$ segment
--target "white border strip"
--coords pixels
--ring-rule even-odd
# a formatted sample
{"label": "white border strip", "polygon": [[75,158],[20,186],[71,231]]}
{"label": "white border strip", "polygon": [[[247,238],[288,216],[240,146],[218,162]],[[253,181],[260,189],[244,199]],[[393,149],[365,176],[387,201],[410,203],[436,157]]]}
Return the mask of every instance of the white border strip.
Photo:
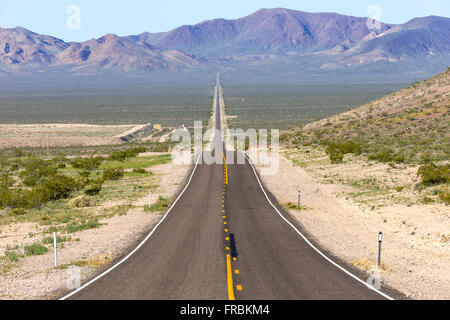
{"label": "white border strip", "polygon": [[329,262],[344,272],[370,289],[376,292],[385,298],[389,300],[394,300],[393,298],[380,291],[359,278],[344,268],[339,265],[329,258],[311,243],[293,224],[284,217],[276,207],[270,200],[265,190],[264,189],[253,164],[249,157],[243,152],[239,151],[241,153],[242,153],[249,162],[257,179],[258,183],[266,198],[270,204],[285,222],[289,224],[304,240],[304,241],[318,253]]}
{"label": "white border strip", "polygon": [[88,282],[79,288],[58,300],[65,300],[69,298],[75,294],[79,292],[104,276],[109,273],[123,263],[128,259],[146,243],[156,230],[160,224],[164,221],[167,216],[187,189],[190,183],[198,165],[200,159],[203,153],[200,153],[197,157],[194,168],[185,187],[184,188],[163,217],[156,225],[146,237],[138,246],[119,262],[110,268]]}

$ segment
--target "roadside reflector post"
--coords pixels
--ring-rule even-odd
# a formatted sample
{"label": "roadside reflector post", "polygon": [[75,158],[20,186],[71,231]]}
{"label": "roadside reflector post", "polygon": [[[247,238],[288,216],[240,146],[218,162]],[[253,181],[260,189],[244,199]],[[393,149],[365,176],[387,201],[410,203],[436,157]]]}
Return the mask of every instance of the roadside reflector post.
{"label": "roadside reflector post", "polygon": [[300,210],[301,202],[301,192],[302,191],[298,190],[298,207]]}
{"label": "roadside reflector post", "polygon": [[58,263],[57,248],[57,233],[55,232],[53,232],[54,248],[54,264],[56,269],[58,267]]}
{"label": "roadside reflector post", "polygon": [[378,240],[379,244],[378,253],[378,267],[380,267],[381,263],[381,251],[382,239],[383,235],[382,232],[379,232]]}

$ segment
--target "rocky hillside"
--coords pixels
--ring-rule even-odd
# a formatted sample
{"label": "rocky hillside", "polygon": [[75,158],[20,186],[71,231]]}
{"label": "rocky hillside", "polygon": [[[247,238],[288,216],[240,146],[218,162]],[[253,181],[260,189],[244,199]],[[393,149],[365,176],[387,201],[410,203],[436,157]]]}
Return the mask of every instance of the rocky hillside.
{"label": "rocky hillside", "polygon": [[394,163],[423,163],[445,161],[450,159],[450,69],[430,79],[420,82],[415,82],[403,90],[393,93],[353,110],[308,125],[302,128],[285,133],[281,137],[285,144],[294,147],[300,145],[321,144],[329,147],[329,153],[336,149],[343,153],[366,153],[369,159]]}

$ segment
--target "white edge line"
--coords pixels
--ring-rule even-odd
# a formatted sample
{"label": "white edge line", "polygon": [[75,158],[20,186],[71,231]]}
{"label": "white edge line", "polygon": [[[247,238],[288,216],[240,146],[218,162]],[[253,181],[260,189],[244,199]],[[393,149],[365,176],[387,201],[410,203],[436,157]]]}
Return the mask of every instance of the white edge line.
{"label": "white edge line", "polygon": [[335,262],[329,258],[317,248],[297,229],[289,220],[285,218],[271,201],[268,196],[262,185],[255,168],[252,162],[248,156],[244,152],[238,151],[243,154],[250,164],[256,177],[260,187],[269,203],[286,223],[287,223],[303,238],[306,243],[324,258],[329,262],[339,269],[344,272],[370,289],[376,292],[385,298],[389,300],[394,300],[393,298],[387,295],[356,276]]}
{"label": "white edge line", "polygon": [[116,264],[110,268],[88,282],[79,288],[58,300],[65,300],[84,289],[110,272],[126,261],[128,259],[142,247],[146,243],[156,230],[160,224],[164,221],[167,216],[187,189],[190,183],[198,165],[200,157],[204,153],[200,153],[197,157],[194,167],[188,181],[186,185],[182,191],[178,196],[171,206],[167,211],[163,218],[160,220],[146,237],[137,247],[121,260]]}

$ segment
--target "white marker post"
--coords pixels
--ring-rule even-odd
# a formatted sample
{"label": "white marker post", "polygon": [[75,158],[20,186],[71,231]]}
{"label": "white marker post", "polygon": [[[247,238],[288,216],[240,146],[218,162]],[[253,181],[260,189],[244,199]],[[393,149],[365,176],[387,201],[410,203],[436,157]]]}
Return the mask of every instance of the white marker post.
{"label": "white marker post", "polygon": [[57,248],[57,233],[55,232],[53,232],[54,244],[54,263],[56,269],[58,266]]}
{"label": "white marker post", "polygon": [[300,210],[301,202],[301,192],[299,189],[298,194],[298,207]]}
{"label": "white marker post", "polygon": [[378,258],[378,267],[380,267],[381,263],[381,252],[382,236],[383,236],[382,232],[379,232],[378,242],[379,242]]}

